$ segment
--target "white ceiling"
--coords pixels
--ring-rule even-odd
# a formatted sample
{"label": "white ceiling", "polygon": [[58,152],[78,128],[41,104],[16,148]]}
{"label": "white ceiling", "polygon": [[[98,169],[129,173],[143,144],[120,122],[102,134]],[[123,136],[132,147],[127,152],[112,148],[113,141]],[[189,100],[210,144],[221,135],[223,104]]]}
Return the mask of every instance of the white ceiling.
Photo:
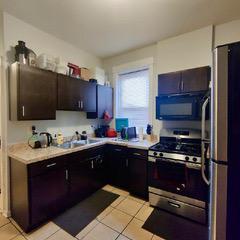
{"label": "white ceiling", "polygon": [[7,12],[29,23],[42,30],[52,34],[78,47],[86,50],[101,58],[112,56],[129,50],[138,48],[155,42],[212,24],[218,24],[240,18],[240,0],[3,0],[3,9]]}

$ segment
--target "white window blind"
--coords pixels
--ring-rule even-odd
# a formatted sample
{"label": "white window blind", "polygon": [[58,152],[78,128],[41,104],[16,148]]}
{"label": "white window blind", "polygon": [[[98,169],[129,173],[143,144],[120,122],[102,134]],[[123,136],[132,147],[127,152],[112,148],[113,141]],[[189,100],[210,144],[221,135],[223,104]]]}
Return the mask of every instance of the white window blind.
{"label": "white window blind", "polygon": [[122,118],[129,118],[129,126],[144,127],[144,129],[149,122],[149,69],[144,69],[136,71],[130,72],[118,75],[117,84],[117,104],[116,109],[117,117]]}

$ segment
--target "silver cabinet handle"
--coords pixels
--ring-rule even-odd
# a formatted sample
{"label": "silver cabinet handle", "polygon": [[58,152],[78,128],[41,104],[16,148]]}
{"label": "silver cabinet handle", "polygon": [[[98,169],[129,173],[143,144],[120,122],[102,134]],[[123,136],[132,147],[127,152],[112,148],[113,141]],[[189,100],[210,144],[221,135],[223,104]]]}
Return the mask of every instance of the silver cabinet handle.
{"label": "silver cabinet handle", "polygon": [[82,102],[78,101],[78,108],[81,108],[81,103]]}
{"label": "silver cabinet handle", "polygon": [[128,159],[126,159],[126,167],[128,167],[129,163]]}
{"label": "silver cabinet handle", "polygon": [[65,170],[65,179],[68,180],[68,170]]}
{"label": "silver cabinet handle", "polygon": [[139,153],[133,153],[133,155],[140,156],[142,155]]}
{"label": "silver cabinet handle", "polygon": [[53,164],[49,164],[46,166],[47,168],[52,167],[56,165],[56,163],[51,163]]}
{"label": "silver cabinet handle", "polygon": [[81,109],[83,109],[83,101],[81,101]]}
{"label": "silver cabinet handle", "polygon": [[119,152],[123,151],[120,149],[115,149],[115,151]]}
{"label": "silver cabinet handle", "polygon": [[184,81],[182,81],[181,88],[182,92],[184,89]]}
{"label": "silver cabinet handle", "polygon": [[22,106],[22,115],[24,118],[25,114],[25,106]]}
{"label": "silver cabinet handle", "polygon": [[92,160],[91,163],[91,168],[94,169],[94,164]]}

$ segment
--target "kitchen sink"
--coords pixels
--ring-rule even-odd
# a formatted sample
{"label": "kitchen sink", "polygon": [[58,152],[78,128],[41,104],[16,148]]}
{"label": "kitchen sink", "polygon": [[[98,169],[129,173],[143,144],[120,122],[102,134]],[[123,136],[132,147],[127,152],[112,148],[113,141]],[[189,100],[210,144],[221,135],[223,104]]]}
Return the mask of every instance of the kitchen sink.
{"label": "kitchen sink", "polygon": [[65,149],[70,149],[82,146],[89,144],[93,144],[101,141],[102,140],[89,139],[87,140],[78,140],[80,141],[75,140],[71,141],[67,141],[60,145],[54,145],[57,147]]}

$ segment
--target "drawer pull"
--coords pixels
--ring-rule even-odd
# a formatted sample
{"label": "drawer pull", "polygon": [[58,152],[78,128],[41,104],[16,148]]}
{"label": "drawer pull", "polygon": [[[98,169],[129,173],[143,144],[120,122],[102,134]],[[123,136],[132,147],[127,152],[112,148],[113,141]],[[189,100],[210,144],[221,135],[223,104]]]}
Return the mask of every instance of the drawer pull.
{"label": "drawer pull", "polygon": [[56,165],[56,163],[51,163],[53,164],[49,164],[46,166],[47,168],[52,167]]}
{"label": "drawer pull", "polygon": [[115,149],[115,151],[120,152],[123,150],[121,149]]}
{"label": "drawer pull", "polygon": [[133,153],[133,155],[140,156],[142,155],[139,153]]}
{"label": "drawer pull", "polygon": [[178,204],[176,204],[172,202],[168,201],[168,204],[173,207],[178,208],[182,207]]}

